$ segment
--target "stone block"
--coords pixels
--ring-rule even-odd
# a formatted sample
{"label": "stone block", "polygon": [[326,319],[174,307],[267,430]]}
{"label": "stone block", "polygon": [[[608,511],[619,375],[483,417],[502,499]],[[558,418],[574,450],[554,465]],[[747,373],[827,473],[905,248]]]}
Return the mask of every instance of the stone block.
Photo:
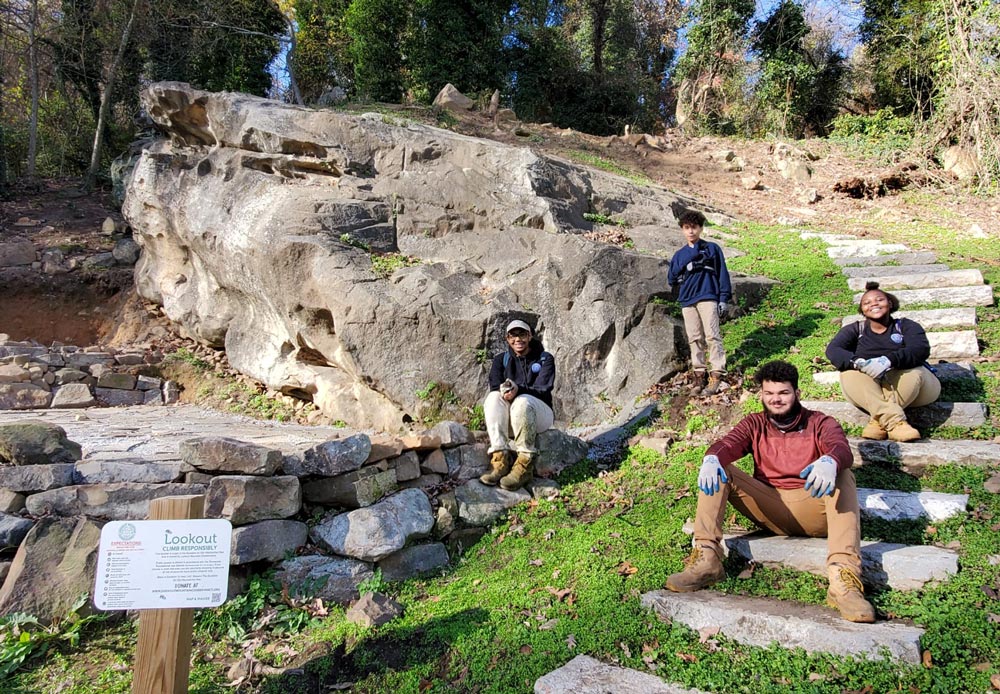
{"label": "stone block", "polygon": [[[892,292],[905,289],[922,289],[944,287],[955,287],[983,285],[984,281],[981,271],[977,269],[965,269],[961,270],[950,270],[938,272],[928,272],[888,274],[879,277],[879,288]],[[848,288],[855,291],[864,290],[868,278],[855,277],[848,279]]]}
{"label": "stone block", "polygon": [[56,464],[43,464],[19,466],[0,466],[0,486],[15,492],[26,493],[39,492],[67,486],[73,484],[74,463],[58,463]]}
{"label": "stone block", "polygon": [[345,616],[346,621],[367,628],[377,627],[389,623],[403,614],[403,608],[401,604],[389,597],[378,593],[368,592],[363,595],[346,611]]}
{"label": "stone block", "polygon": [[[178,481],[185,477],[186,464],[179,462],[162,462],[154,461],[139,463],[96,460],[77,463],[74,469],[73,484],[107,484],[123,482],[144,483],[164,483]],[[206,476],[203,482],[207,484],[211,478]]]}
{"label": "stone block", "polygon": [[0,488],[0,513],[17,514],[25,508],[25,495],[15,492],[9,489]]}
{"label": "stone block", "polygon": [[377,565],[385,579],[391,581],[403,581],[413,577],[440,570],[449,564],[449,556],[444,544],[440,543],[433,543],[409,546],[393,553],[378,561]]}
{"label": "stone block", "polygon": [[32,379],[28,370],[16,364],[0,364],[0,384],[28,382]]}
{"label": "stone block", "polygon": [[405,450],[427,451],[440,448],[441,446],[441,441],[439,437],[428,434],[420,434],[416,435],[408,435],[401,438]]}
{"label": "stone block", "polygon": [[118,407],[142,405],[145,398],[142,391],[95,387],[95,399],[103,406],[110,407]]}
{"label": "stone block", "polygon": [[98,378],[97,387],[102,388],[125,390],[135,390],[136,384],[136,376],[126,373],[117,373],[109,371],[103,374]]}
{"label": "stone block", "polygon": [[114,356],[114,363],[125,366],[133,366],[145,363],[144,355],[141,353],[121,353]]}
{"label": "stone block", "polygon": [[139,391],[144,393],[143,401],[143,405],[152,406],[159,406],[164,404],[162,393],[158,390],[148,390],[144,391]]}
{"label": "stone block", "polygon": [[434,473],[421,474],[418,478],[403,482],[398,483],[399,489],[421,489],[428,490],[443,484],[446,478],[440,474]]}
{"label": "stone block", "polygon": [[491,525],[506,513],[506,511],[520,503],[531,499],[531,495],[525,488],[514,491],[508,491],[498,487],[487,486],[476,480],[472,480],[454,490],[459,507],[459,517],[469,525],[486,526]]}
{"label": "stone block", "polygon": [[403,451],[402,441],[397,438],[382,436],[373,438],[370,441],[371,448],[368,456],[363,464],[367,465],[394,457],[400,456]]}
{"label": "stone block", "polygon": [[[948,265],[942,264],[920,264],[905,266],[876,266],[846,267],[842,268],[842,274],[849,278],[858,278],[868,280],[879,280],[883,277],[889,276],[944,272],[950,269]],[[863,283],[860,288],[864,287]]]}
{"label": "stone block", "polygon": [[139,375],[136,380],[136,389],[143,391],[150,391],[152,390],[159,391],[162,385],[162,379],[143,375]]}
{"label": "stone block", "polygon": [[82,383],[71,383],[54,388],[51,404],[52,409],[67,409],[93,407],[97,402],[88,386]]}
{"label": "stone block", "polygon": [[557,429],[551,429],[538,434],[537,443],[539,454],[535,469],[536,474],[543,477],[551,477],[557,475],[560,471],[577,463],[585,458],[589,449],[588,444],[583,440]]}
{"label": "stone block", "polygon": [[63,385],[73,383],[77,383],[87,378],[87,373],[73,368],[66,368],[57,370],[56,375],[55,385]]}
{"label": "stone block", "polygon": [[371,439],[366,434],[356,434],[346,438],[327,441],[306,450],[302,456],[287,456],[284,462],[284,470],[286,474],[298,476],[317,476],[332,477],[357,470],[364,465],[372,449]]}
{"label": "stone block", "polygon": [[585,655],[578,655],[565,665],[539,678],[534,685],[534,694],[628,694],[632,693],[653,694],[710,694],[712,693],[666,682],[651,674],[616,666],[609,665]]}
{"label": "stone block", "polygon": [[233,525],[244,525],[264,520],[281,519],[295,515],[301,508],[302,497],[299,479],[293,476],[264,477],[252,475],[214,476],[209,484],[205,504],[205,516],[209,518],[225,518],[230,520]]}
{"label": "stone block", "polygon": [[26,509],[31,515],[84,516],[114,520],[145,520],[148,516],[149,501],[162,497],[205,493],[205,485],[175,483],[155,484],[127,483],[70,486],[30,495],[26,500]]}
{"label": "stone block", "polygon": [[0,464],[27,465],[77,462],[81,457],[81,449],[80,445],[68,439],[65,431],[62,427],[40,420],[29,419],[7,424],[0,425]]}
{"label": "stone block", "polygon": [[[987,285],[978,286],[946,287],[919,289],[905,289],[892,292],[899,300],[902,305],[909,305],[933,303],[960,306],[990,306],[994,302],[992,286]],[[857,293],[853,298],[854,302],[860,301],[861,293]]]}
{"label": "stone block", "polygon": [[461,445],[476,442],[472,433],[467,427],[457,422],[451,421],[442,421],[426,432],[429,436],[440,438],[442,448],[450,448]]}
{"label": "stone block", "polygon": [[937,257],[933,252],[901,252],[870,256],[848,256],[833,258],[833,262],[842,267],[877,266],[887,265],[892,266],[903,266],[908,265],[931,264],[936,263]]}
{"label": "stone block", "polygon": [[[983,403],[949,403],[937,402],[924,407],[912,408],[907,409],[907,419],[914,426],[919,428],[932,426],[949,425],[964,427],[977,427],[986,422],[986,409]],[[803,401],[802,405],[807,408],[820,411],[844,422],[863,425],[869,421],[869,416],[861,410],[846,402],[828,401]]]}
{"label": "stone block", "polygon": [[0,551],[17,548],[33,526],[35,521],[30,519],[5,513],[0,513]]}
{"label": "stone block", "polygon": [[5,409],[12,410],[43,409],[48,407],[52,397],[51,393],[46,389],[31,383],[0,383],[0,411]]}
{"label": "stone block", "polygon": [[489,457],[487,453],[488,446],[484,444],[474,444],[463,444],[452,450],[460,453],[458,460],[458,467],[453,472],[449,464],[449,469],[452,477],[460,482],[477,479],[483,474],[489,471]]}
{"label": "stone block", "polygon": [[373,577],[373,571],[370,564],[347,558],[316,555],[294,557],[283,562],[277,568],[274,577],[289,593],[293,597],[318,597],[324,600],[342,605],[346,605],[358,597],[357,585]]}
{"label": "stone block", "polygon": [[381,470],[374,466],[334,477],[312,480],[303,483],[303,500],[310,503],[348,508],[358,508],[369,506],[397,489],[396,471],[393,469]]}
{"label": "stone block", "polygon": [[[933,330],[959,328],[971,328],[976,326],[977,322],[975,308],[969,307],[953,307],[945,309],[935,309],[912,311],[899,311],[893,314],[897,318],[908,318],[918,323],[926,330]],[[860,321],[863,317],[856,314],[842,318],[842,326]]]}
{"label": "stone block", "polygon": [[35,250],[32,241],[24,239],[19,239],[14,241],[0,242],[0,267],[13,267],[30,265],[35,262]]}
{"label": "stone block", "polygon": [[939,522],[966,512],[969,496],[962,494],[949,494],[930,491],[911,492],[892,490],[858,488],[858,496],[862,515],[892,521],[926,518],[932,522]]}
{"label": "stone block", "polygon": [[408,488],[372,506],[337,515],[314,527],[309,534],[312,540],[324,548],[337,554],[367,561],[377,561],[403,548],[409,540],[425,537],[431,533],[434,521],[429,499],[422,491]]}
{"label": "stone block", "polygon": [[450,555],[454,557],[459,557],[479,542],[482,537],[487,534],[488,530],[484,527],[459,528],[446,537],[446,543]]}
{"label": "stone block", "polygon": [[269,476],[275,474],[283,462],[282,453],[277,450],[227,437],[208,436],[189,439],[181,442],[179,446],[179,452],[183,461],[202,472]]}
{"label": "stone block", "polygon": [[835,260],[843,258],[877,256],[887,254],[895,254],[904,252],[908,250],[906,246],[901,244],[882,244],[878,244],[833,246],[827,248],[827,253],[828,257]]}
{"label": "stone block", "polygon": [[306,543],[308,536],[308,527],[305,523],[289,520],[266,520],[235,528],[233,528],[230,561],[231,565],[240,565],[258,561],[278,562],[284,559]]}
{"label": "stone block", "polygon": [[439,449],[435,449],[426,456],[420,466],[423,473],[434,473],[443,475],[447,475],[449,471],[448,463],[443,450]]}
{"label": "stone block", "polygon": [[918,665],[921,661],[920,639],[924,632],[920,628],[898,622],[880,622],[873,624],[854,623],[841,619],[832,609],[787,601],[723,594],[712,591],[679,594],[666,591],[654,591],[641,596],[641,604],[657,613],[658,617],[683,624],[696,631],[710,627],[718,627],[722,636],[744,644],[765,648],[775,643],[787,649],[801,648],[808,653],[827,653],[838,656],[850,656],[881,660],[886,658]]}
{"label": "stone block", "polygon": [[69,365],[80,370],[87,370],[91,366],[97,364],[111,367],[114,363],[114,355],[107,352],[90,352],[78,351],[69,355],[67,358]]}
{"label": "stone block", "polygon": [[389,459],[385,461],[385,469],[395,469],[397,481],[402,482],[417,479],[421,474],[418,454],[414,451],[410,450],[405,452],[398,456]]}

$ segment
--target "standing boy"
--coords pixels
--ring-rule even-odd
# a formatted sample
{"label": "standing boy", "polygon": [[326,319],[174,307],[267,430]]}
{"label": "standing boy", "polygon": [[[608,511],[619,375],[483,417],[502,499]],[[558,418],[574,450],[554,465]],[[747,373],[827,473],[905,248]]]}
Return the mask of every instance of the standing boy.
{"label": "standing boy", "polygon": [[[731,297],[731,284],[723,253],[719,245],[701,239],[706,217],[696,210],[686,210],[678,219],[687,244],[674,254],[668,270],[668,285],[680,285],[678,299],[681,307],[687,338],[690,346],[693,376],[693,385],[691,391],[693,395],[715,395],[720,389],[722,376],[725,372],[726,360],[720,329],[720,316],[727,310]],[[712,373],[707,377],[706,350]]]}

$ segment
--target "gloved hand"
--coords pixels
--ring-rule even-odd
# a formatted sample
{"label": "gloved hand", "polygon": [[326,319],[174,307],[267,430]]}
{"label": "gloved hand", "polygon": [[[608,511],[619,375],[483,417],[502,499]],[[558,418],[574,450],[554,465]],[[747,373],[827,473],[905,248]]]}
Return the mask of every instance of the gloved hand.
{"label": "gloved hand", "polygon": [[814,462],[805,467],[800,474],[800,478],[806,478],[805,490],[810,490],[812,498],[833,495],[838,468],[836,461],[830,456],[824,455]]}
{"label": "gloved hand", "polygon": [[868,364],[870,360],[861,358],[855,358],[851,363],[853,368],[856,370],[862,371],[867,364]]}
{"label": "gloved hand", "polygon": [[718,311],[720,316],[724,316],[728,310],[729,306],[726,302],[719,302],[718,307]]}
{"label": "gloved hand", "polygon": [[686,266],[687,273],[688,272],[693,272],[694,268],[694,264],[693,262],[689,262]]}
{"label": "gloved hand", "polygon": [[887,372],[891,369],[891,363],[887,356],[881,356],[876,358],[868,360],[866,364],[860,369],[863,373],[876,380],[881,378]]}
{"label": "gloved hand", "polygon": [[727,483],[729,480],[717,456],[713,455],[706,455],[703,459],[698,478],[698,488],[707,495],[711,496],[720,489],[719,479],[721,478],[722,483]]}

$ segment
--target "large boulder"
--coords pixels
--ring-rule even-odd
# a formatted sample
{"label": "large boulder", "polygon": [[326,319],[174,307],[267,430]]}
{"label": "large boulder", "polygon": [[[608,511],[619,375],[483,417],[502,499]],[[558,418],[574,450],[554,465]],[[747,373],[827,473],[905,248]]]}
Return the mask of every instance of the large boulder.
{"label": "large boulder", "polygon": [[[137,291],[198,340],[225,348],[231,365],[278,391],[309,398],[331,418],[388,431],[433,414],[457,415],[478,402],[487,388],[483,360],[504,348],[502,329],[515,316],[533,324],[557,359],[555,410],[560,420],[584,422],[604,419],[609,405],[624,406],[679,367],[678,347],[685,343],[682,323],[654,299],[666,296],[666,258],[684,242],[675,223],[678,211],[694,203],[653,185],[642,185],[530,150],[416,124],[394,125],[380,115],[311,110],[240,94],[203,92],[179,83],[155,83],[142,92],[142,104],[166,137],[149,145],[135,165],[123,211],[143,252],[136,268]],[[629,225],[659,225],[663,230],[659,255],[640,253],[583,237],[592,228],[585,213],[609,214]],[[398,250],[411,260],[383,255]]]}
{"label": "large boulder", "polygon": [[45,518],[38,521],[25,537],[16,554],[0,593],[0,616],[23,611],[46,622],[63,617],[81,595],[92,592],[95,575],[101,526],[88,518],[70,518]]}
{"label": "large boulder", "polygon": [[180,443],[179,450],[182,459],[199,471],[211,473],[222,473],[272,476],[282,464],[283,457],[280,451],[226,437],[207,436],[185,440]]}
{"label": "large boulder", "polygon": [[406,489],[372,506],[337,515],[313,528],[310,534],[314,542],[334,553],[367,561],[377,561],[403,548],[409,539],[426,537],[433,528],[434,518],[429,500],[425,493],[417,489]]}
{"label": "large boulder", "polygon": [[287,518],[297,513],[301,507],[301,491],[299,479],[293,476],[262,477],[250,475],[214,476],[208,486],[205,508],[205,517],[229,519],[233,525],[244,525],[264,520]]}
{"label": "large boulder", "polygon": [[373,570],[369,564],[352,559],[314,555],[296,557],[282,562],[273,576],[294,597],[300,597],[295,593],[303,593],[308,597],[317,597],[340,604],[347,604],[358,597],[357,585],[373,577]]}
{"label": "large boulder", "polygon": [[0,464],[25,465],[56,463],[73,463],[81,458],[81,446],[67,438],[65,430],[56,425],[37,420],[25,420],[15,423],[0,425]]}

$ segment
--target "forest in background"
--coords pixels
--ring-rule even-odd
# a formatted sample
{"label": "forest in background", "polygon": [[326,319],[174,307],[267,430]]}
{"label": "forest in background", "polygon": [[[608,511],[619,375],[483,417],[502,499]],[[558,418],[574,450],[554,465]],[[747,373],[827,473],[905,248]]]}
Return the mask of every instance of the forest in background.
{"label": "forest in background", "polygon": [[4,0],[0,8],[0,189],[39,177],[83,175],[88,188],[106,179],[112,159],[124,154],[143,128],[137,92],[153,80],[180,80],[202,89],[238,91],[321,107],[348,102],[429,103],[446,82],[484,103],[495,90],[520,119],[601,134],[662,130],[679,125],[686,133],[751,137],[833,137],[879,141],[897,159],[919,157],[932,162],[946,146],[964,146],[976,169],[975,183],[982,192],[993,193],[1000,178],[1000,4],[989,0],[857,0],[858,26],[846,26],[825,1],[780,0],[761,6],[752,0],[218,0]]}

